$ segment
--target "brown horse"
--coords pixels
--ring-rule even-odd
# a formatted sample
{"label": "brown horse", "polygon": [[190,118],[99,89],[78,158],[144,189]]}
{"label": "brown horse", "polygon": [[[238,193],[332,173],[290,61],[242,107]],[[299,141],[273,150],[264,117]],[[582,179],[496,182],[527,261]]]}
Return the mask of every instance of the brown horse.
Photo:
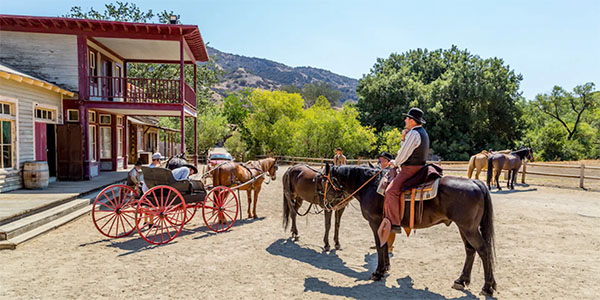
{"label": "brown horse", "polygon": [[[247,190],[248,208],[248,218],[258,218],[256,211],[258,196],[266,176],[268,175],[271,180],[276,180],[276,172],[278,168],[276,158],[267,158],[256,161],[249,161],[245,163],[236,163],[232,162],[221,165],[213,171],[213,186],[217,186],[222,185],[232,187],[235,183],[238,190]],[[251,213],[252,200],[251,192],[254,191],[254,202]]]}
{"label": "brown horse", "polygon": [[519,170],[522,164],[522,161],[526,158],[531,161],[534,161],[533,151],[531,148],[527,147],[512,152],[508,154],[495,154],[489,157],[488,160],[487,183],[488,189],[491,189],[490,182],[493,178],[499,191],[501,188],[499,182],[500,174],[502,170],[509,170],[508,175],[507,188],[514,189],[514,185]]}
{"label": "brown horse", "polygon": [[[290,218],[292,221],[291,231],[293,240],[298,240],[298,230],[296,226],[296,216],[304,216],[309,212],[312,205],[317,205],[323,208],[325,219],[324,251],[330,251],[329,237],[329,233],[331,226],[332,211],[324,206],[324,197],[332,199],[341,199],[344,191],[335,189],[335,187],[327,183],[327,179],[322,174],[323,171],[314,169],[306,165],[296,165],[289,168],[284,174],[282,178],[283,190],[283,221],[284,229],[287,229]],[[334,235],[335,249],[340,251],[339,232],[340,222],[344,209],[335,211],[335,224]],[[298,212],[304,201],[308,201],[310,205],[304,214]]]}
{"label": "brown horse", "polygon": [[[496,288],[496,284],[493,273],[494,261],[494,241],[493,208],[489,191],[483,182],[462,177],[444,176],[440,181],[437,196],[433,199],[423,202],[422,218],[421,223],[415,224],[415,228],[426,228],[442,223],[449,226],[452,222],[456,223],[466,251],[466,260],[460,277],[454,281],[453,288],[461,290],[470,283],[471,272],[476,252],[482,260],[485,280],[482,290],[482,294],[491,296]],[[349,194],[354,193],[354,197],[360,202],[362,215],[368,222],[371,229],[377,246],[378,260],[377,268],[371,278],[379,281],[389,269],[388,243],[381,247],[377,230],[383,219],[384,197],[377,193],[377,188],[382,175],[375,169],[358,166],[347,166],[331,167],[326,163],[326,175],[331,178],[332,182]],[[409,227],[410,210],[406,209],[401,226]]]}
{"label": "brown horse", "polygon": [[483,151],[472,156],[469,161],[468,172],[468,178],[472,178],[473,169],[476,169],[475,179],[479,179],[480,174],[482,170],[487,168],[487,161],[490,156],[497,153],[508,154],[512,151],[510,150],[505,150],[490,152],[483,150]]}

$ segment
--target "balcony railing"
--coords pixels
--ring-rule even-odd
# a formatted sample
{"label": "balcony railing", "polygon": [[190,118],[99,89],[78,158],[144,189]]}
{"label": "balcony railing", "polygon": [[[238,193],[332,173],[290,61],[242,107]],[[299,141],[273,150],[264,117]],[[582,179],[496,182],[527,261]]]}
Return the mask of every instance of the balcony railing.
{"label": "balcony railing", "polygon": [[196,106],[196,95],[192,88],[184,83],[184,94],[182,98],[179,80],[159,79],[137,78],[109,77],[107,76],[90,76],[90,100],[119,101],[141,103],[179,104],[185,103],[195,108]]}

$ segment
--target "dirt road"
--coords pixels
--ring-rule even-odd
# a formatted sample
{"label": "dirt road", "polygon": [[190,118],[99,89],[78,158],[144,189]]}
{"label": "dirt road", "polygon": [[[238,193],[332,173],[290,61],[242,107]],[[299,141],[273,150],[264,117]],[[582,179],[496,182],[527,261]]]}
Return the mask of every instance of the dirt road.
{"label": "dirt road", "polygon": [[[340,299],[476,299],[483,284],[483,269],[479,258],[475,261],[471,285],[465,293],[451,289],[452,283],[460,273],[464,259],[464,249],[455,225],[419,230],[409,238],[400,235],[396,240],[391,273],[382,282],[371,282],[369,278],[376,265],[373,237],[358,209],[358,202],[354,200],[342,219],[341,240],[343,250],[323,253],[323,215],[310,215],[299,220],[300,241],[292,243],[282,228],[282,191],[280,178],[286,168],[279,169],[278,180],[264,187],[259,199],[258,210],[259,219],[239,221],[230,232],[215,234],[205,228],[201,217],[197,216],[174,242],[163,246],[150,246],[136,234],[126,238],[115,240],[107,239],[96,231],[89,215],[19,246],[15,251],[0,251],[0,299],[94,299],[98,298],[141,299]],[[597,299],[597,285],[600,280],[600,193],[532,186],[518,186],[514,192],[492,193],[495,215],[497,264],[495,274],[498,285],[497,298],[504,299]],[[247,206],[246,196],[242,195],[244,210]]]}

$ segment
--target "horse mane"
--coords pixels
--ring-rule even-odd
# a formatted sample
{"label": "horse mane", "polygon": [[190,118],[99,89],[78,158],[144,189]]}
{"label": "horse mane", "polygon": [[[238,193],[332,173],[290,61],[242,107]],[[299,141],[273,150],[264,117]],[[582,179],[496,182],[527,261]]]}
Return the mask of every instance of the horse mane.
{"label": "horse mane", "polygon": [[[372,168],[363,166],[358,166],[344,165],[342,166],[337,166],[332,169],[335,173],[344,178],[344,182],[347,182],[354,186],[355,185],[357,186],[362,184],[368,180],[380,170]],[[379,184],[379,179],[370,182],[369,185],[374,183]],[[382,176],[380,173],[378,177]]]}
{"label": "horse mane", "polygon": [[509,154],[518,155],[521,159],[527,155],[527,153],[531,151],[531,148],[527,147],[522,147],[521,149],[514,151],[513,151]]}

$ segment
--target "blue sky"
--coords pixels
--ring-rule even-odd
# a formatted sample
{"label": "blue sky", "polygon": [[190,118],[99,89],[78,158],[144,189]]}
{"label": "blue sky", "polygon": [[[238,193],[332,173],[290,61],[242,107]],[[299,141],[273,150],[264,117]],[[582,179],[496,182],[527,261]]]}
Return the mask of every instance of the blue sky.
{"label": "blue sky", "polygon": [[[400,53],[411,49],[422,48],[434,49],[447,48],[454,44],[484,58],[499,57],[524,77],[520,88],[526,98],[531,99],[538,93],[549,92],[555,84],[570,90],[577,84],[594,81],[600,91],[600,1],[353,1],[314,0],[246,1],[207,0],[185,1],[154,1],[131,1],[143,9],[171,10],[180,15],[184,24],[198,24],[206,43],[222,51],[243,55],[270,59],[292,66],[309,66],[327,69],[354,78],[360,78],[368,72],[378,57],[387,57],[394,52]],[[103,9],[104,1],[52,1],[48,0],[28,1],[14,1],[0,0],[0,14],[55,16],[67,13],[72,6],[81,6],[86,10],[90,8]]]}

